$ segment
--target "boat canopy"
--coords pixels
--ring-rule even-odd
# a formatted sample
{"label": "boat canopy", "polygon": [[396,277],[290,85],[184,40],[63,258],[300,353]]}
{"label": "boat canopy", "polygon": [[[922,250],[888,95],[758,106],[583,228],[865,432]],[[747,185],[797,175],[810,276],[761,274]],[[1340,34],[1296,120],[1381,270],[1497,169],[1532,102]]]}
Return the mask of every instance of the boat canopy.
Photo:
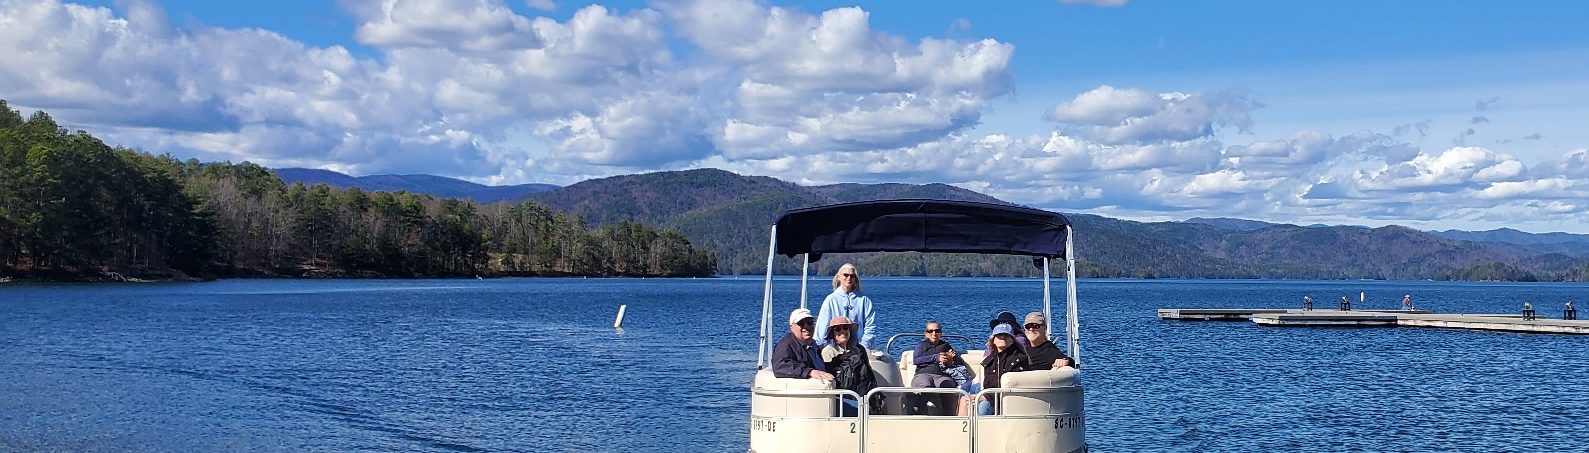
{"label": "boat canopy", "polygon": [[776,253],[791,257],[807,253],[811,262],[816,262],[825,253],[873,252],[901,252],[905,251],[1025,255],[1034,257],[1065,258],[1069,220],[1057,213],[1017,206],[978,202],[917,199],[905,199],[846,203],[786,211],[776,222]]}

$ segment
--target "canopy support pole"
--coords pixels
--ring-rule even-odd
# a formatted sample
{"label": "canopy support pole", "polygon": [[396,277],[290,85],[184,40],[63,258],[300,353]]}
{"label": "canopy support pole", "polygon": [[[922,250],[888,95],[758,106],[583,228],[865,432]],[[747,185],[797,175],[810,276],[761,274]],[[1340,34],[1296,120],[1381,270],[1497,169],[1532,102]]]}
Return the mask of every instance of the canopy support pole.
{"label": "canopy support pole", "polygon": [[1081,364],[1081,351],[1079,345],[1079,325],[1077,301],[1076,272],[1073,226],[1066,226],[1067,238],[1065,246],[1067,292],[1067,339],[1069,352],[1075,364]]}
{"label": "canopy support pole", "polygon": [[1043,314],[1045,321],[1045,336],[1052,339],[1052,321],[1053,319],[1051,311],[1051,280],[1050,259],[1047,257],[1040,257],[1043,263]]}
{"label": "canopy support pole", "polygon": [[809,253],[804,253],[801,258],[802,260],[802,265],[800,303],[800,308],[807,308],[807,288],[808,280],[809,258]]}
{"label": "canopy support pole", "polygon": [[766,354],[770,347],[769,340],[771,332],[772,290],[772,280],[774,260],[776,253],[777,228],[775,224],[771,229],[769,244],[769,254],[767,260],[767,268],[764,281],[764,294],[762,304],[762,315],[759,341],[758,346],[758,369],[762,369],[768,364]]}

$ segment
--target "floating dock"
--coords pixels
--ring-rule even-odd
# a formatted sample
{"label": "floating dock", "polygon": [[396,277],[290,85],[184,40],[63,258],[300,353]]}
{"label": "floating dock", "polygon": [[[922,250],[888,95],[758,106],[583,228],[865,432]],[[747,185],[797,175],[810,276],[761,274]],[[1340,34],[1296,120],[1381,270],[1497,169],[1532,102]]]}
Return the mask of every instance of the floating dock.
{"label": "floating dock", "polygon": [[1261,314],[1322,313],[1327,312],[1359,314],[1364,313],[1407,313],[1426,314],[1431,312],[1420,310],[1366,310],[1352,311],[1318,310],[1270,309],[1241,309],[1220,308],[1216,309],[1158,309],[1158,315],[1159,319],[1168,320],[1238,321],[1251,319],[1255,315]]}
{"label": "floating dock", "polygon": [[1157,316],[1164,320],[1236,320],[1247,319],[1258,325],[1287,327],[1298,326],[1429,327],[1457,329],[1589,335],[1589,320],[1567,320],[1540,318],[1526,321],[1521,315],[1503,314],[1438,314],[1420,310],[1351,310],[1243,309],[1160,309]]}

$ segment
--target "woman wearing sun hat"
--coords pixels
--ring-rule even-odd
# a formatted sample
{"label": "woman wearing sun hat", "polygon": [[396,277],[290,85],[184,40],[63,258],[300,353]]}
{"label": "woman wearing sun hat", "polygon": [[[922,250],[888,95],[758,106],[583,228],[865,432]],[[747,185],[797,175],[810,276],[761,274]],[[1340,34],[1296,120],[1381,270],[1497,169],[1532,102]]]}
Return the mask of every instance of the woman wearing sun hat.
{"label": "woman wearing sun hat", "polygon": [[[855,338],[855,323],[843,316],[838,316],[831,319],[826,329],[827,345],[821,349],[821,358],[827,368],[834,376],[834,388],[854,391],[858,394],[864,395],[876,387],[876,380],[869,363],[869,356],[864,346],[860,345]],[[845,399],[844,416],[851,416],[855,414],[854,401]]]}

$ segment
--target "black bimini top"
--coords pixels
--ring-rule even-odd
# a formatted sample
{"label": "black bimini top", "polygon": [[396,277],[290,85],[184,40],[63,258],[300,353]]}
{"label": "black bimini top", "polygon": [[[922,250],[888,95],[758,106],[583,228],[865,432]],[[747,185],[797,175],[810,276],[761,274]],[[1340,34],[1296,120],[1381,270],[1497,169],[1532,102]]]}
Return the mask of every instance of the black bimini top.
{"label": "black bimini top", "polygon": [[1004,254],[1064,258],[1068,220],[1060,214],[1024,207],[976,202],[912,199],[846,203],[786,211],[776,222],[776,252],[791,257],[810,252],[814,261],[823,253],[899,251]]}

